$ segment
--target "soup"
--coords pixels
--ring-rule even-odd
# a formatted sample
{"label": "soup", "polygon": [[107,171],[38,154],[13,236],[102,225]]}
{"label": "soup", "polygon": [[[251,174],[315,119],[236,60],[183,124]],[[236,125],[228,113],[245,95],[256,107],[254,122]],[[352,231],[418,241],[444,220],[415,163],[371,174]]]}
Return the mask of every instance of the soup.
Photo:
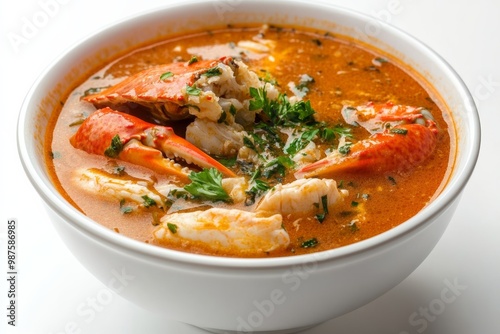
{"label": "soup", "polygon": [[327,32],[264,25],[257,27],[228,27],[176,36],[136,50],[108,63],[74,89],[52,121],[46,146],[49,168],[62,194],[86,215],[115,232],[157,246],[188,252],[220,256],[253,257],[289,256],[336,248],[366,239],[395,227],[413,216],[431,201],[447,182],[454,156],[452,120],[444,105],[423,80],[391,56]]}

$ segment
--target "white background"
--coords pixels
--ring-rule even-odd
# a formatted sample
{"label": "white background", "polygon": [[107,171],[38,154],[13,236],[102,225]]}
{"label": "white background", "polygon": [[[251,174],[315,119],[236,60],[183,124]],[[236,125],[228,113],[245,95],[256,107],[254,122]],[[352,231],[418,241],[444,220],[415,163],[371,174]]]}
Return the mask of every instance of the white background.
{"label": "white background", "polygon": [[[437,333],[441,334],[500,333],[500,206],[498,202],[500,183],[499,171],[500,121],[500,2],[485,0],[468,1],[404,0],[369,0],[360,1],[338,0],[333,2],[380,18],[414,35],[442,55],[457,71],[472,92],[481,116],[483,136],[481,155],[474,174],[464,193],[454,218],[439,244],[421,266],[401,284],[371,303],[353,312],[309,330],[307,334],[334,333],[385,333],[390,334]],[[137,307],[107,289],[81,266],[66,249],[55,232],[36,193],[23,172],[16,150],[16,125],[19,110],[25,95],[40,72],[58,55],[85,36],[117,20],[165,4],[166,0],[118,1],[25,0],[21,1],[2,1],[0,7],[0,61],[1,191],[0,268],[0,333],[204,333],[188,325],[164,320]],[[18,287],[17,328],[7,327],[6,242],[6,224],[9,218],[16,218],[19,224]],[[15,47],[8,38],[14,34],[22,35],[22,26],[44,11],[44,3],[58,4],[47,21],[22,44]],[[452,293],[446,289],[450,283],[460,287]],[[101,300],[91,315],[92,300]],[[304,305],[304,312],[314,311],[314,305]],[[84,317],[77,309],[89,311]]]}

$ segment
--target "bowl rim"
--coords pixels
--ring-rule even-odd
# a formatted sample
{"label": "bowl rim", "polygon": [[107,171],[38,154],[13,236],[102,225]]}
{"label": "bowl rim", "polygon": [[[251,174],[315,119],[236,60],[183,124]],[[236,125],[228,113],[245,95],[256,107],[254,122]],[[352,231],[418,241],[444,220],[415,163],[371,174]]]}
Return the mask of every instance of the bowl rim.
{"label": "bowl rim", "polygon": [[[479,115],[472,96],[466,85],[450,64],[432,49],[408,33],[379,19],[357,11],[323,1],[312,3],[306,0],[277,0],[273,2],[290,3],[301,6],[311,6],[319,10],[323,8],[334,11],[338,14],[360,20],[375,20],[383,30],[404,39],[415,47],[422,50],[433,59],[454,83],[454,87],[460,96],[464,106],[469,111],[468,124],[472,130],[467,151],[462,151],[465,162],[461,168],[456,169],[441,193],[427,206],[411,218],[396,227],[377,235],[355,243],[341,247],[309,254],[267,258],[243,258],[225,257],[197,254],[153,246],[116,233],[89,218],[75,208],[60,195],[53,185],[49,186],[40,175],[43,171],[38,170],[29,155],[25,138],[30,137],[24,127],[27,127],[29,106],[42,81],[58,63],[67,57],[70,52],[79,46],[91,41],[99,34],[109,29],[122,27],[132,20],[144,20],[149,16],[159,12],[174,8],[188,7],[194,4],[203,4],[214,3],[210,0],[189,0],[182,2],[165,4],[156,8],[140,12],[111,23],[72,45],[44,69],[32,85],[25,97],[18,116],[17,133],[17,144],[19,156],[26,174],[39,195],[48,206],[65,220],[65,223],[96,240],[105,243],[128,253],[166,261],[204,266],[230,268],[280,268],[305,263],[337,260],[361,254],[397,240],[417,229],[424,228],[459,196],[472,174],[479,155],[481,133]],[[251,2],[265,5],[267,1],[257,0]]]}

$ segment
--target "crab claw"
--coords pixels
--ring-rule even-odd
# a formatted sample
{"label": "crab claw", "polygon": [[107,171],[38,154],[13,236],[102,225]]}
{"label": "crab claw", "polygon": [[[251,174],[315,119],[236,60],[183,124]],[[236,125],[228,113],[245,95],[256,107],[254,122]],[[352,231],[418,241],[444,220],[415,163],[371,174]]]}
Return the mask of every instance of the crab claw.
{"label": "crab claw", "polygon": [[[368,104],[369,108],[377,111],[367,118],[368,113],[363,114],[358,111],[366,106],[351,109],[358,113],[354,121],[365,128],[373,134],[369,138],[359,141],[354,144],[346,146],[341,150],[336,150],[326,157],[303,167],[296,171],[295,177],[302,178],[328,176],[343,172],[369,172],[382,173],[407,171],[419,165],[430,157],[436,148],[438,137],[438,130],[436,124],[429,115],[420,113],[418,108],[403,106],[395,106],[391,104],[378,105]],[[344,116],[348,122],[353,119]]]}
{"label": "crab claw", "polygon": [[71,144],[76,148],[81,149],[89,153],[108,156],[146,167],[163,174],[173,175],[188,183],[189,169],[183,167],[171,159],[181,158],[189,164],[194,164],[202,168],[216,168],[224,175],[230,177],[236,176],[233,172],[184,139],[176,135],[172,128],[149,123],[131,115],[115,111],[109,108],[103,108],[92,113],[82,124],[78,130],[70,139]]}

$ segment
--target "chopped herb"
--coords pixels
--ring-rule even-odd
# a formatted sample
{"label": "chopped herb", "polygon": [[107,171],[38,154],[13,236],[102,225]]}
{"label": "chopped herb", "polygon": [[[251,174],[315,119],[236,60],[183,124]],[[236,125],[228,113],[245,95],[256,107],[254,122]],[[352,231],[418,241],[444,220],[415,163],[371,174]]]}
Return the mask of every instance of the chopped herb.
{"label": "chopped herb", "polygon": [[374,59],[376,62],[383,63],[387,63],[388,61],[387,59],[380,57],[378,57]]}
{"label": "chopped herb", "polygon": [[122,214],[128,214],[132,212],[133,212],[133,208],[129,206],[125,206],[125,201],[126,200],[122,199],[120,201],[120,210]]}
{"label": "chopped herb", "polygon": [[221,123],[225,122],[225,121],[227,117],[227,113],[224,111],[222,111],[220,116],[218,120],[217,119],[217,123]]}
{"label": "chopped herb", "polygon": [[169,78],[173,77],[174,74],[173,73],[169,71],[170,72],[166,72],[164,73],[160,76],[160,80],[165,80]]}
{"label": "chopped herb", "polygon": [[312,238],[310,239],[305,241],[301,243],[301,247],[304,248],[312,248],[316,247],[319,243],[317,239],[316,238]]}
{"label": "chopped herb", "polygon": [[335,133],[334,129],[328,128],[322,128],[320,134],[321,139],[326,142],[331,142],[334,138],[335,140]]}
{"label": "chopped herb", "polygon": [[355,221],[352,221],[349,225],[351,232],[353,232],[353,233],[359,230],[359,228],[356,223]]}
{"label": "chopped herb", "polygon": [[216,66],[207,70],[203,75],[208,77],[219,76],[222,74],[222,70],[217,66]]}
{"label": "chopped herb", "polygon": [[231,103],[229,110],[230,114],[234,116],[235,115],[237,111],[235,106],[232,104]]}
{"label": "chopped herb", "polygon": [[124,166],[117,166],[113,168],[112,173],[112,174],[120,176],[124,174],[125,168]]}
{"label": "chopped herb", "polygon": [[350,151],[350,150],[352,143],[345,143],[344,145],[338,148],[339,153],[344,154],[342,155],[347,155]]}
{"label": "chopped herb", "polygon": [[359,202],[355,201],[352,201],[351,204],[351,206],[356,207],[359,205]]}
{"label": "chopped herb", "polygon": [[223,188],[222,185],[222,173],[214,168],[209,168],[197,173],[193,172],[190,173],[189,178],[192,182],[183,188],[196,198],[205,199],[215,201],[219,201],[230,202],[233,200],[231,198]]}
{"label": "chopped herb", "polygon": [[403,128],[393,128],[389,130],[390,133],[402,135],[406,135],[408,132],[408,130]]}
{"label": "chopped herb", "polygon": [[322,207],[323,209],[323,213],[319,214],[316,215],[316,219],[321,223],[323,222],[326,217],[326,216],[328,213],[328,204],[327,195],[323,195],[321,198]]}
{"label": "chopped herb", "polygon": [[396,185],[397,184],[395,179],[391,176],[388,176],[388,179],[392,185]]}
{"label": "chopped herb", "polygon": [[319,131],[319,129],[312,129],[314,130],[309,130],[305,131],[297,138],[292,141],[289,146],[285,149],[286,153],[291,154],[289,155],[294,155],[298,152],[306,147],[308,143],[312,141]]}
{"label": "chopped herb", "polygon": [[294,166],[294,162],[293,161],[290,157],[286,156],[280,156],[276,158],[267,163],[263,172],[263,176],[266,178],[270,178],[272,176],[276,174],[280,176],[285,176],[286,172],[286,170],[293,167]]}
{"label": "chopped herb", "polygon": [[181,198],[184,199],[189,199],[189,193],[181,189],[173,189],[172,191],[171,189],[167,195],[167,198],[173,202],[177,199]]}
{"label": "chopped herb", "polygon": [[145,201],[143,203],[144,207],[148,208],[152,206],[156,206],[156,201],[152,199],[147,195],[144,195],[140,197]]}
{"label": "chopped herb", "polygon": [[188,65],[190,65],[194,63],[198,62],[198,60],[197,56],[192,56],[190,60],[188,61]]}
{"label": "chopped herb", "polygon": [[[256,197],[260,196],[261,195],[270,189],[271,187],[268,183],[262,180],[256,179],[254,183],[253,187],[247,191],[246,190],[247,197],[245,201],[245,205],[248,206],[254,204],[255,202]],[[255,174],[257,174],[258,170]]]}
{"label": "chopped herb", "polygon": [[109,157],[114,158],[118,157],[123,148],[123,145],[118,134],[116,134],[112,139],[109,147],[105,150],[104,154]]}
{"label": "chopped herb", "polygon": [[51,159],[56,159],[61,158],[61,153],[57,151],[54,151],[50,152],[50,155]]}
{"label": "chopped herb", "polygon": [[235,156],[233,157],[228,157],[230,158],[222,157],[218,157],[217,160],[218,161],[226,167],[234,167],[236,164],[237,157]]}
{"label": "chopped herb", "polygon": [[86,96],[96,94],[110,87],[111,86],[106,86],[104,87],[93,87],[86,90],[84,92],[83,96]]}
{"label": "chopped herb", "polygon": [[186,88],[186,92],[188,95],[199,96],[202,90],[196,87],[187,85]]}
{"label": "chopped herb", "polygon": [[82,119],[79,119],[69,124],[69,127],[71,127],[82,124],[85,120],[85,118],[80,118]]}
{"label": "chopped herb", "polygon": [[177,228],[178,228],[176,224],[171,223],[167,223],[167,226],[171,233],[173,234],[177,233]]}
{"label": "chopped herb", "polygon": [[264,73],[265,73],[264,77],[259,78],[261,81],[269,83],[275,86],[279,86],[278,82],[277,82],[276,78],[273,77],[270,72],[264,69],[259,70]]}
{"label": "chopped herb", "polygon": [[322,44],[321,40],[317,39],[312,39],[312,42],[316,44],[317,46],[321,46]]}

